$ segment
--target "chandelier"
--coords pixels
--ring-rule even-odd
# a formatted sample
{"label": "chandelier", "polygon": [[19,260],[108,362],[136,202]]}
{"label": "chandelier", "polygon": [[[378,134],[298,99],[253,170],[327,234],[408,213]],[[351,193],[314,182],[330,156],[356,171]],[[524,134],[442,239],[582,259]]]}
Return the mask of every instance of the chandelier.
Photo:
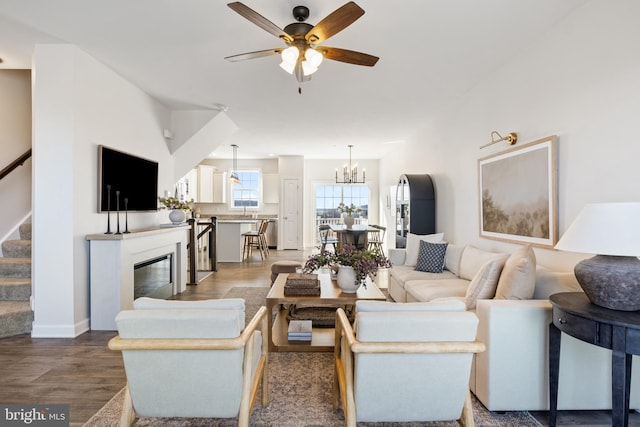
{"label": "chandelier", "polygon": [[351,152],[353,145],[348,145],[349,149],[349,161],[348,166],[345,162],[342,169],[342,181],[339,180],[339,172],[337,168],[335,170],[335,177],[336,183],[345,184],[352,184],[365,183],[366,176],[366,172],[364,168],[362,170],[362,179],[363,180],[359,181],[358,176],[358,167],[357,163],[352,166]]}
{"label": "chandelier", "polygon": [[232,144],[233,152],[233,157],[232,170],[230,176],[229,181],[234,184],[240,184],[241,182],[237,173],[237,151],[238,147],[236,144]]}

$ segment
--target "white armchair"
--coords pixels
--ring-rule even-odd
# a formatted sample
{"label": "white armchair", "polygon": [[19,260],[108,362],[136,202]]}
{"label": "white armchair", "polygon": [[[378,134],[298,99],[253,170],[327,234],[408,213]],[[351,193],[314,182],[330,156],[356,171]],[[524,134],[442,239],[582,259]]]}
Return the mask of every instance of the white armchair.
{"label": "white armchair", "polygon": [[137,417],[189,417],[238,418],[238,426],[248,426],[255,397],[262,382],[262,406],[268,405],[267,360],[268,356],[267,337],[266,307],[262,307],[245,328],[244,299],[227,299],[200,301],[170,301],[141,298],[134,302],[134,310],[121,311],[116,318],[119,335],[109,342],[109,349],[122,351],[127,379],[127,388],[120,426],[130,426]]}
{"label": "white armchair", "polygon": [[390,422],[458,420],[462,425],[474,426],[469,383],[473,354],[484,351],[484,344],[476,341],[478,320],[474,313],[466,311],[463,301],[449,301],[441,303],[394,303],[358,301],[356,307],[355,332],[341,308],[337,312],[335,350],[334,405],[337,409],[342,402],[346,426],[355,427],[357,422]]}

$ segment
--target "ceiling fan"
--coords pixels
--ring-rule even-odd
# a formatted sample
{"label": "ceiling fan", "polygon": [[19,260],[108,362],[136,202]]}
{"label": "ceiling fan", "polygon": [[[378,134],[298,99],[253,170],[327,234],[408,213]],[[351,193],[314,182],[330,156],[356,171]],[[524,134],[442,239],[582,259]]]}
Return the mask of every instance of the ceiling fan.
{"label": "ceiling fan", "polygon": [[305,22],[309,15],[309,9],[303,5],[294,7],[292,13],[297,22],[292,23],[281,29],[273,23],[247,6],[240,2],[229,3],[228,7],[261,28],[282,40],[288,47],[276,48],[245,53],[226,57],[225,59],[234,62],[277,54],[281,54],[282,60],[281,67],[291,74],[295,74],[298,82],[308,81],[324,58],[356,65],[369,66],[374,66],[379,58],[371,55],[355,51],[318,45],[347,27],[363,15],[365,11],[352,1],[338,8],[314,26]]}

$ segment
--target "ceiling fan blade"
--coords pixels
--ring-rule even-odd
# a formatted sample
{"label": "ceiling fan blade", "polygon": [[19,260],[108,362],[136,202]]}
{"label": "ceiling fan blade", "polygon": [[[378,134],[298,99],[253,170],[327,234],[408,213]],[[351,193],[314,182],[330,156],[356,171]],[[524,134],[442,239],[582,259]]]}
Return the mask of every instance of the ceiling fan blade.
{"label": "ceiling fan blade", "polygon": [[378,57],[363,53],[344,49],[321,46],[315,49],[324,55],[323,56],[327,59],[358,65],[367,66],[374,66],[380,58]]}
{"label": "ceiling fan blade", "polygon": [[226,5],[245,18],[266,31],[282,39],[287,42],[292,42],[293,38],[273,23],[247,6],[240,2],[233,2]]}
{"label": "ceiling fan blade", "polygon": [[270,49],[258,51],[244,53],[230,56],[223,58],[229,61],[234,62],[252,59],[268,56],[282,52],[283,48],[273,48],[275,49]]}
{"label": "ceiling fan blade", "polygon": [[341,31],[354,22],[366,12],[352,1],[347,3],[330,14],[313,27],[305,36],[305,38],[309,43],[314,44],[320,43]]}

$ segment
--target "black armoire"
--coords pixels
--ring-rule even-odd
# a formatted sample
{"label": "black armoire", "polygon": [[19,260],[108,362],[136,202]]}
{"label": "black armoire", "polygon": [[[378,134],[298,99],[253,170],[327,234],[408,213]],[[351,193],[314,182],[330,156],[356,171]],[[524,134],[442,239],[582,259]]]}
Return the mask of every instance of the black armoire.
{"label": "black armoire", "polygon": [[436,232],[435,223],[436,212],[434,187],[430,175],[426,174],[405,174],[400,177],[398,182],[396,194],[396,248],[405,248],[407,235],[409,232],[415,234],[421,235],[432,234]]}

